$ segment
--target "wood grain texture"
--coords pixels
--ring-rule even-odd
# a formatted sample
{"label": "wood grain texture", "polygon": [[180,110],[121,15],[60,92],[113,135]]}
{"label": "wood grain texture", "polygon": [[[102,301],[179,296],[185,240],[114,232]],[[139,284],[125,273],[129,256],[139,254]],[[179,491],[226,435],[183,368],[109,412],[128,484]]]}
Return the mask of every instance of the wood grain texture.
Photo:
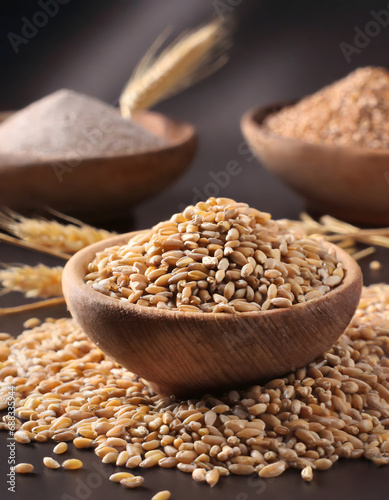
{"label": "wood grain texture", "polygon": [[283,103],[252,110],[246,113],[241,120],[242,131],[253,151],[264,166],[302,196],[306,201],[310,210],[317,213],[326,213],[351,222],[378,226],[389,224],[389,151],[348,147],[340,147],[308,143],[301,140],[284,138],[276,135],[261,125],[264,119],[270,114],[291,103]]}
{"label": "wood grain texture", "polygon": [[286,374],[290,371],[311,362],[333,344],[349,324],[361,297],[362,277],[358,264],[347,254],[336,246],[337,257],[344,265],[346,271],[343,283],[323,297],[291,308],[238,314],[187,313],[143,307],[121,301],[102,294],[84,283],[83,278],[87,271],[87,265],[94,257],[95,253],[109,246],[125,244],[137,232],[117,236],[92,245],[75,254],[66,265],[63,276],[63,290],[69,310],[87,334],[103,351],[122,365],[147,380],[156,392],[180,396],[189,396],[232,387],[236,388]]}
{"label": "wood grain texture", "polygon": [[[25,154],[5,155],[0,153],[0,196],[1,204],[24,214],[39,211],[45,206],[83,218],[95,217],[95,213],[101,219],[106,212],[111,213],[117,212],[124,213],[136,203],[162,191],[185,171],[193,158],[197,145],[196,132],[191,124],[174,120],[154,112],[144,111],[134,114],[134,120],[148,130],[166,141],[165,147],[135,154],[108,154],[102,157],[80,157],[74,161],[68,161],[63,158],[52,158],[46,161],[37,160]],[[55,173],[54,164],[64,165],[65,170],[60,180]],[[4,120],[10,113],[0,114],[0,121]]]}

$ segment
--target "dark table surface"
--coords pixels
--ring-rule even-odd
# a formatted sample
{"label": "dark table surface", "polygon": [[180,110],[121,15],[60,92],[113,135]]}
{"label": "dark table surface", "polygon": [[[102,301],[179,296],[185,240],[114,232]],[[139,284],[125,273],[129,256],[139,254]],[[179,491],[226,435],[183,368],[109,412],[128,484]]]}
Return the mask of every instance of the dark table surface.
{"label": "dark table surface", "polygon": [[[205,82],[158,106],[161,112],[193,122],[199,133],[199,148],[197,156],[188,172],[174,185],[161,194],[135,208],[131,218],[119,221],[118,214],[109,214],[111,228],[122,232],[148,227],[178,211],[180,206],[192,203],[199,192],[204,193],[212,179],[210,173],[224,170],[228,161],[237,160],[242,172],[218,192],[272,213],[275,218],[296,218],[303,207],[303,201],[270,175],[248,154],[242,154],[240,147],[243,139],[239,127],[239,118],[250,107],[301,96],[345,75],[355,67],[369,64],[388,65],[389,28],[384,29],[347,63],[340,49],[341,42],[352,43],[356,27],[363,28],[371,19],[370,11],[387,8],[387,1],[365,3],[360,0],[317,2],[269,0],[259,2],[250,0],[217,2],[168,0],[164,2],[114,0],[106,2],[97,1],[70,2],[16,55],[4,50],[0,55],[11,70],[8,77],[0,82],[0,101],[2,109],[15,109],[60,87],[75,88],[113,103],[128,75],[128,68],[134,65],[155,37],[169,23],[176,33],[213,15],[216,5],[235,5],[239,23],[230,63]],[[17,445],[17,462],[32,462],[37,472],[29,477],[17,476],[16,494],[7,491],[7,434],[3,431],[0,435],[0,498],[54,500],[123,498],[146,499],[162,489],[172,490],[172,499],[189,500],[207,499],[252,500],[259,499],[371,500],[388,498],[389,467],[379,468],[364,460],[340,461],[329,471],[316,474],[312,484],[305,484],[294,469],[273,480],[242,477],[222,478],[214,489],[197,484],[190,477],[178,471],[153,469],[140,472],[145,476],[145,486],[138,490],[128,491],[106,479],[115,467],[101,464],[93,452],[73,450],[68,454],[83,459],[84,469],[72,472],[47,470],[41,460],[52,451],[53,444]],[[389,281],[389,248],[361,261],[365,284]],[[0,262],[62,264],[58,259],[0,244]],[[9,2],[9,30],[19,33],[22,15],[32,16],[37,8],[35,2]],[[22,325],[31,313],[0,317],[0,330],[16,335],[22,331]],[[65,307],[55,307],[33,314],[40,317],[60,317],[67,314]],[[0,307],[20,304],[22,300],[18,294],[0,297]],[[384,263],[380,271],[370,271],[369,262],[374,258]],[[28,85],[19,84],[28,80]]]}

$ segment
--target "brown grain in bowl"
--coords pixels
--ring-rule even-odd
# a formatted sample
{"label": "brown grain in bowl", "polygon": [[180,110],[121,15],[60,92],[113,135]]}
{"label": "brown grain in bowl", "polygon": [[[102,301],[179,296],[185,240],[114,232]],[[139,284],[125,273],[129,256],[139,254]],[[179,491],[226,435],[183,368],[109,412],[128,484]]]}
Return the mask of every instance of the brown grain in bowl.
{"label": "brown grain in bowl", "polygon": [[161,222],[149,231],[133,237],[126,245],[108,248],[98,253],[93,261],[89,264],[85,282],[97,291],[115,298],[142,306],[191,312],[235,313],[285,308],[320,297],[342,282],[344,275],[343,265],[337,261],[336,256],[322,240],[293,234],[284,222],[274,220],[266,213],[226,198],[210,198],[187,208],[182,212],[174,214],[169,221]]}
{"label": "brown grain in bowl", "polygon": [[344,78],[325,87],[312,95],[306,97],[294,105],[286,107],[266,118],[264,125],[272,132],[282,137],[301,140],[316,144],[325,144],[333,146],[343,146],[379,149],[387,149],[389,145],[389,73],[386,69],[377,67],[363,67],[354,71]]}

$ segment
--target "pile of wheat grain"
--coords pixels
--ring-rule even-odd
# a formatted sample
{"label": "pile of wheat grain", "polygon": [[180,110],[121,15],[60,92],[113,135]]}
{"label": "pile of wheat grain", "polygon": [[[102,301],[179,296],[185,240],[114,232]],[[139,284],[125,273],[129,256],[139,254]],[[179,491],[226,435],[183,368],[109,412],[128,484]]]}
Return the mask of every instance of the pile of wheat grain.
{"label": "pile of wheat grain", "polygon": [[297,235],[289,231],[286,225],[271,219],[269,215],[227,198],[211,198],[174,215],[169,221],[161,222],[150,231],[135,236],[127,244],[106,249],[98,253],[89,266],[85,282],[99,292],[142,306],[193,312],[233,313],[289,307],[295,304],[311,300],[322,296],[341,283],[344,276],[343,264],[337,261],[335,250],[321,240]]}

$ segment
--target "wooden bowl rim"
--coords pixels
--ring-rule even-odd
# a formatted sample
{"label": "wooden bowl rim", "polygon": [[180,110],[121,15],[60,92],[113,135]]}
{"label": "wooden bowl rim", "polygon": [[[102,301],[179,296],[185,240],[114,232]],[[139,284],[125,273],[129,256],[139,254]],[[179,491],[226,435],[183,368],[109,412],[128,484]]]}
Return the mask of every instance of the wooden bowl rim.
{"label": "wooden bowl rim", "polygon": [[[158,137],[166,140],[165,146],[151,148],[145,151],[141,151],[137,153],[130,153],[126,154],[120,151],[118,152],[106,153],[103,155],[87,155],[79,157],[66,158],[61,156],[54,155],[42,159],[30,153],[8,153],[4,154],[0,152],[0,160],[5,159],[12,160],[13,163],[40,165],[52,165],[53,162],[70,161],[77,159],[82,163],[88,161],[94,161],[104,159],[108,159],[117,160],[131,158],[146,157],[160,153],[170,151],[189,146],[193,140],[195,140],[197,134],[194,125],[188,122],[175,119],[157,112],[146,110],[139,110],[134,115],[134,120],[138,123],[135,116],[147,116],[152,117],[162,123],[165,122],[170,125],[174,125],[181,132],[175,140],[167,140],[165,134],[153,134]],[[4,111],[0,113],[0,123],[2,116],[6,115],[5,119],[11,116],[17,111]],[[151,133],[153,133],[147,126],[141,123],[141,126]]]}
{"label": "wooden bowl rim", "polygon": [[289,308],[281,308],[268,311],[253,311],[236,314],[232,313],[214,313],[165,310],[154,307],[145,307],[119,300],[101,293],[84,283],[83,278],[78,271],[81,267],[85,270],[87,263],[91,261],[96,253],[109,247],[122,244],[135,235],[149,231],[149,229],[121,234],[92,244],[73,255],[66,264],[63,273],[63,283],[67,282],[70,287],[76,287],[81,294],[90,296],[102,305],[109,307],[116,307],[140,315],[174,320],[181,318],[201,319],[201,321],[216,321],[224,323],[232,320],[230,319],[249,318],[253,319],[265,316],[269,317],[279,314],[284,314],[291,309],[303,309],[308,305],[317,305],[326,299],[342,292],[351,286],[358,279],[362,281],[362,274],[358,263],[340,247],[328,242],[323,242],[327,247],[335,249],[338,259],[344,264],[345,274],[342,283],[323,296],[304,303],[296,304]]}
{"label": "wooden bowl rim", "polygon": [[373,156],[382,157],[389,156],[389,149],[381,148],[365,148],[358,146],[347,146],[329,145],[322,143],[319,144],[302,140],[297,138],[292,138],[284,137],[275,133],[263,125],[263,121],[272,114],[279,111],[283,108],[297,103],[300,100],[282,101],[267,105],[253,108],[244,113],[241,119],[241,126],[242,130],[247,129],[258,132],[271,139],[282,141],[294,146],[302,146],[317,150],[317,153],[328,151],[348,154],[354,156]]}

